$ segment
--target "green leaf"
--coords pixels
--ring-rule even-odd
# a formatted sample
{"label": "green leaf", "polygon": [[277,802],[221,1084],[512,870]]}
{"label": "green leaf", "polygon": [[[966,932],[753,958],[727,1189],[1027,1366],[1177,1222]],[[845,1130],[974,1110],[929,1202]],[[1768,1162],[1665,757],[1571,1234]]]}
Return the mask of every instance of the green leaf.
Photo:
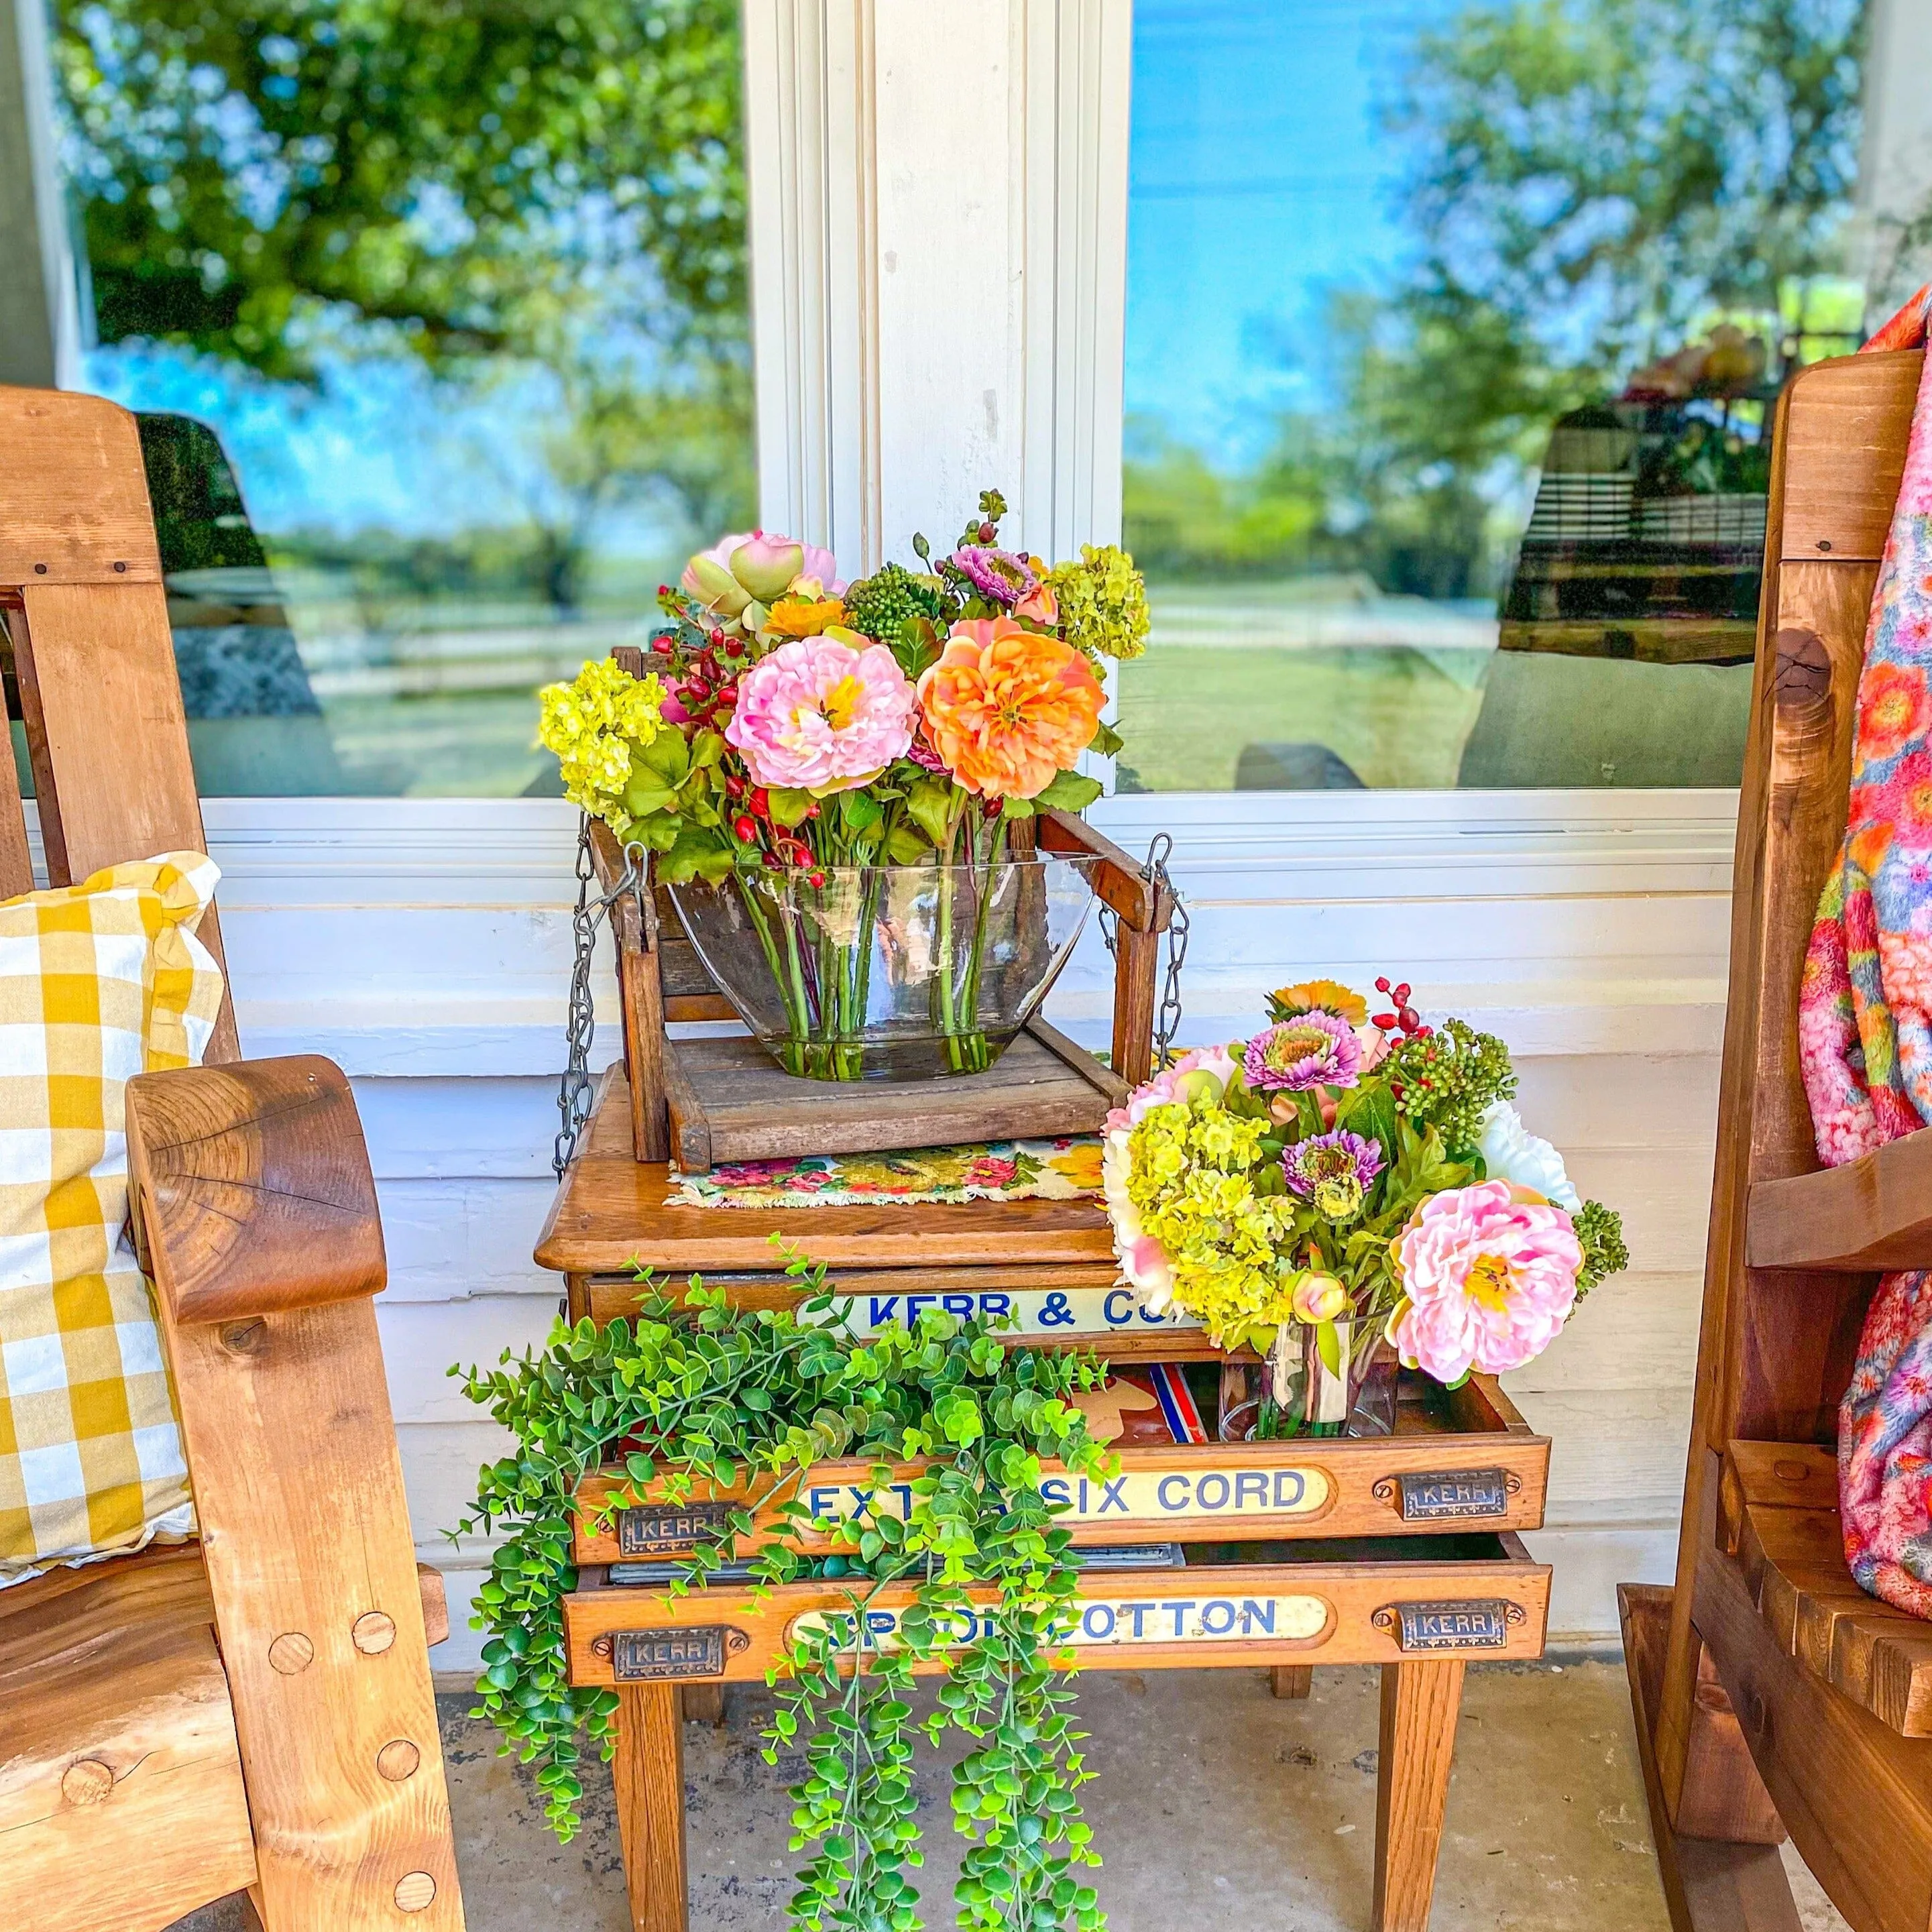
{"label": "green leaf", "polygon": [[903,866],[914,864],[933,850],[932,843],[917,826],[902,820],[894,824],[886,838],[885,849],[886,857],[892,864]]}
{"label": "green leaf", "polygon": [[1342,1373],[1340,1337],[1334,1321],[1326,1321],[1316,1324],[1316,1338],[1320,1359],[1330,1375],[1340,1378]]}
{"label": "green leaf", "polygon": [[880,824],[884,816],[881,806],[862,789],[855,789],[838,794],[838,808],[848,830],[854,835],[862,833]]}
{"label": "green leaf", "polygon": [[801,788],[776,788],[768,789],[767,795],[772,818],[776,823],[789,830],[804,822],[813,802],[810,791]]}
{"label": "green leaf", "polygon": [[1105,789],[1100,781],[1069,770],[1058,772],[1052,780],[1034,800],[1036,806],[1042,809],[1049,808],[1078,812],[1100,797]]}
{"label": "green leaf", "polygon": [[950,781],[929,776],[914,782],[907,791],[907,811],[917,826],[926,832],[936,848],[945,847],[959,804],[964,796]]}
{"label": "green leaf", "polygon": [[654,776],[662,785],[674,790],[685,778],[690,767],[689,747],[681,730],[669,728],[662,730],[645,745],[632,748],[633,782],[640,766]]}
{"label": "green leaf", "polygon": [[1100,756],[1117,756],[1125,747],[1125,741],[1112,726],[1102,721],[1098,725],[1088,748]]}

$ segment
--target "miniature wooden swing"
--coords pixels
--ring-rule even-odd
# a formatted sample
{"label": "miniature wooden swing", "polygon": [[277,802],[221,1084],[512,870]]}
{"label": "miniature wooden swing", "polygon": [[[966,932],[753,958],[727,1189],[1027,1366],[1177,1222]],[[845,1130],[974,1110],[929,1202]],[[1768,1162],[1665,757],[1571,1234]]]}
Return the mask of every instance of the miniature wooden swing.
{"label": "miniature wooden swing", "polygon": [[[1373,1920],[1378,1932],[1422,1932],[1428,1918],[1466,1658],[1534,1658],[1543,1650],[1550,1572],[1531,1560],[1516,1532],[1541,1525],[1550,1444],[1532,1432],[1492,1378],[1476,1376],[1454,1391],[1405,1376],[1393,1436],[1123,1449],[1118,1482],[1070,1497],[1066,1522],[1079,1544],[1181,1544],[1184,1568],[1085,1573],[1074,1645],[1083,1668],[1266,1667],[1279,1696],[1305,1696],[1314,1663],[1377,1664],[1383,1670]],[[1106,1212],[1089,1198],[769,1210],[673,1206],[667,1154],[699,1154],[691,1122],[707,1113],[710,1156],[720,1157],[716,1113],[683,1097],[666,1022],[730,1016],[662,899],[640,932],[634,904],[616,915],[629,1077],[614,1068],[536,1251],[538,1264],[564,1275],[570,1316],[608,1322],[634,1306],[639,1264],[673,1292],[694,1273],[746,1306],[791,1306],[799,1287],[776,1266],[770,1238],[782,1233],[826,1265],[860,1334],[932,1300],[958,1314],[1010,1314],[1028,1345],[1090,1346],[1115,1363],[1220,1361],[1199,1330],[1144,1316],[1118,1281]],[[616,1781],[632,1921],[639,1932],[686,1932],[688,1915],[680,1715],[719,1710],[718,1686],[761,1681],[794,1618],[844,1604],[838,1586],[801,1581],[754,1600],[742,1587],[718,1583],[667,1604],[662,1585],[624,1581],[624,1564],[676,1558],[714,1527],[728,1496],[624,1510],[604,1529],[592,1521],[610,1479],[592,1476],[580,1491],[578,1589],[565,1603],[572,1682],[615,1688],[620,1699]],[[1156,880],[1076,819],[1043,826],[1042,843],[1099,853],[1102,894],[1118,916],[1112,1075],[1070,1046],[1048,1054],[1080,1118],[1064,1127],[1008,1111],[1006,1135],[1094,1130],[1113,1092],[1150,1070],[1156,953],[1168,911]],[[969,1091],[949,1103],[932,1090],[972,1087],[951,1079],[902,1090],[906,1114],[886,1122],[890,1147],[988,1136]],[[823,1465],[805,1483],[836,1494],[870,1481],[865,1463]],[[802,1118],[827,1112],[824,1086],[778,1076]],[[598,865],[607,888],[622,868],[614,844],[603,842]]]}
{"label": "miniature wooden swing", "polygon": [[1643,1767],[1664,1887],[1676,1932],[1796,1932],[1799,1922],[1776,1846],[1786,1834],[1856,1932],[1924,1932],[1932,1920],[1932,1627],[1864,1594],[1846,1569],[1837,1506],[1836,1418],[1878,1272],[1932,1266],[1932,1135],[1919,1132],[1846,1166],[1820,1172],[1797,1053],[1798,985],[1820,891],[1845,830],[1856,693],[1868,612],[1902,471],[1923,356],[1904,351],[1829,361],[1798,375],[1781,400],[1773,457],[1765,580],[1737,843],[1729,1000],[1697,1382],[1675,1591],[1627,1586],[1618,1593]]}

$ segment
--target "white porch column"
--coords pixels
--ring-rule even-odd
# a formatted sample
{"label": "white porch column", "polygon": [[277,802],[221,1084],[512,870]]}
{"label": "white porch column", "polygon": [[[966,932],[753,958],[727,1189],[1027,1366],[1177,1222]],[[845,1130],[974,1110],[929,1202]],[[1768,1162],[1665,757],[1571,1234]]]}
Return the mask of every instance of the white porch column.
{"label": "white porch column", "polygon": [[70,386],[77,380],[80,338],[78,290],[56,154],[46,0],[0,0],[0,256],[7,265],[0,278],[0,383],[34,386]]}
{"label": "white porch column", "polygon": [[986,487],[1000,488],[1012,508],[1006,540],[1051,556],[1118,536],[1130,0],[747,0],[746,106],[762,517],[766,524],[832,547],[854,574],[908,552],[914,530],[949,543]]}

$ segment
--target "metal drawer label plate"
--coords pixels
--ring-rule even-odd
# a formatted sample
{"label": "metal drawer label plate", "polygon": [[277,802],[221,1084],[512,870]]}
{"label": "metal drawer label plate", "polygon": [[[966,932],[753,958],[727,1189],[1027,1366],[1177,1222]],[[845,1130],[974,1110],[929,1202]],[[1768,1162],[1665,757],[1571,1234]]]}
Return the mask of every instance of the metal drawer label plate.
{"label": "metal drawer label plate", "polygon": [[726,1502],[690,1503],[679,1508],[629,1508],[618,1512],[618,1537],[620,1554],[626,1558],[662,1555],[688,1550],[701,1540],[711,1540],[723,1531],[734,1504]]}
{"label": "metal drawer label plate", "polygon": [[724,1674],[727,1655],[748,1648],[750,1639],[745,1632],[729,1626],[699,1626],[618,1632],[592,1646],[594,1653],[608,1640],[614,1677],[621,1682],[718,1677]]}
{"label": "metal drawer label plate", "polygon": [[1396,1634],[1402,1652],[1499,1649],[1507,1647],[1510,1627],[1524,1622],[1526,1613],[1520,1605],[1505,1600],[1466,1600],[1402,1603],[1379,1608],[1371,1619],[1377,1628]]}
{"label": "metal drawer label plate", "polygon": [[1378,1496],[1392,1502],[1399,1490],[1400,1514],[1405,1522],[1506,1516],[1511,1496],[1521,1490],[1521,1478],[1498,1467],[1466,1471],[1400,1472],[1393,1480],[1383,1478],[1375,1486]]}

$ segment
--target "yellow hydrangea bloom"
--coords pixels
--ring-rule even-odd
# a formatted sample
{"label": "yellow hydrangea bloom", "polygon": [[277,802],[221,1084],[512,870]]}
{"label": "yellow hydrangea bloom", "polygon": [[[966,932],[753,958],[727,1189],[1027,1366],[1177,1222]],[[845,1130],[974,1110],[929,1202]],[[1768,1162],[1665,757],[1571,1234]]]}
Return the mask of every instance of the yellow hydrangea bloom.
{"label": "yellow hydrangea bloom", "polygon": [[557,756],[567,796],[622,837],[632,822],[622,797],[632,774],[631,747],[649,745],[662,728],[663,686],[654,674],[638,680],[608,658],[586,661],[574,681],[547,686],[541,693],[538,742]]}
{"label": "yellow hydrangea bloom", "polygon": [[1145,1232],[1162,1245],[1173,1265],[1174,1304],[1201,1322],[1216,1346],[1234,1346],[1258,1325],[1273,1325],[1291,1319],[1293,1286],[1301,1272],[1282,1251],[1291,1229],[1294,1204],[1286,1198],[1256,1196],[1250,1180],[1268,1122],[1236,1116],[1216,1106],[1168,1105],[1151,1108],[1131,1131],[1130,1194]]}

